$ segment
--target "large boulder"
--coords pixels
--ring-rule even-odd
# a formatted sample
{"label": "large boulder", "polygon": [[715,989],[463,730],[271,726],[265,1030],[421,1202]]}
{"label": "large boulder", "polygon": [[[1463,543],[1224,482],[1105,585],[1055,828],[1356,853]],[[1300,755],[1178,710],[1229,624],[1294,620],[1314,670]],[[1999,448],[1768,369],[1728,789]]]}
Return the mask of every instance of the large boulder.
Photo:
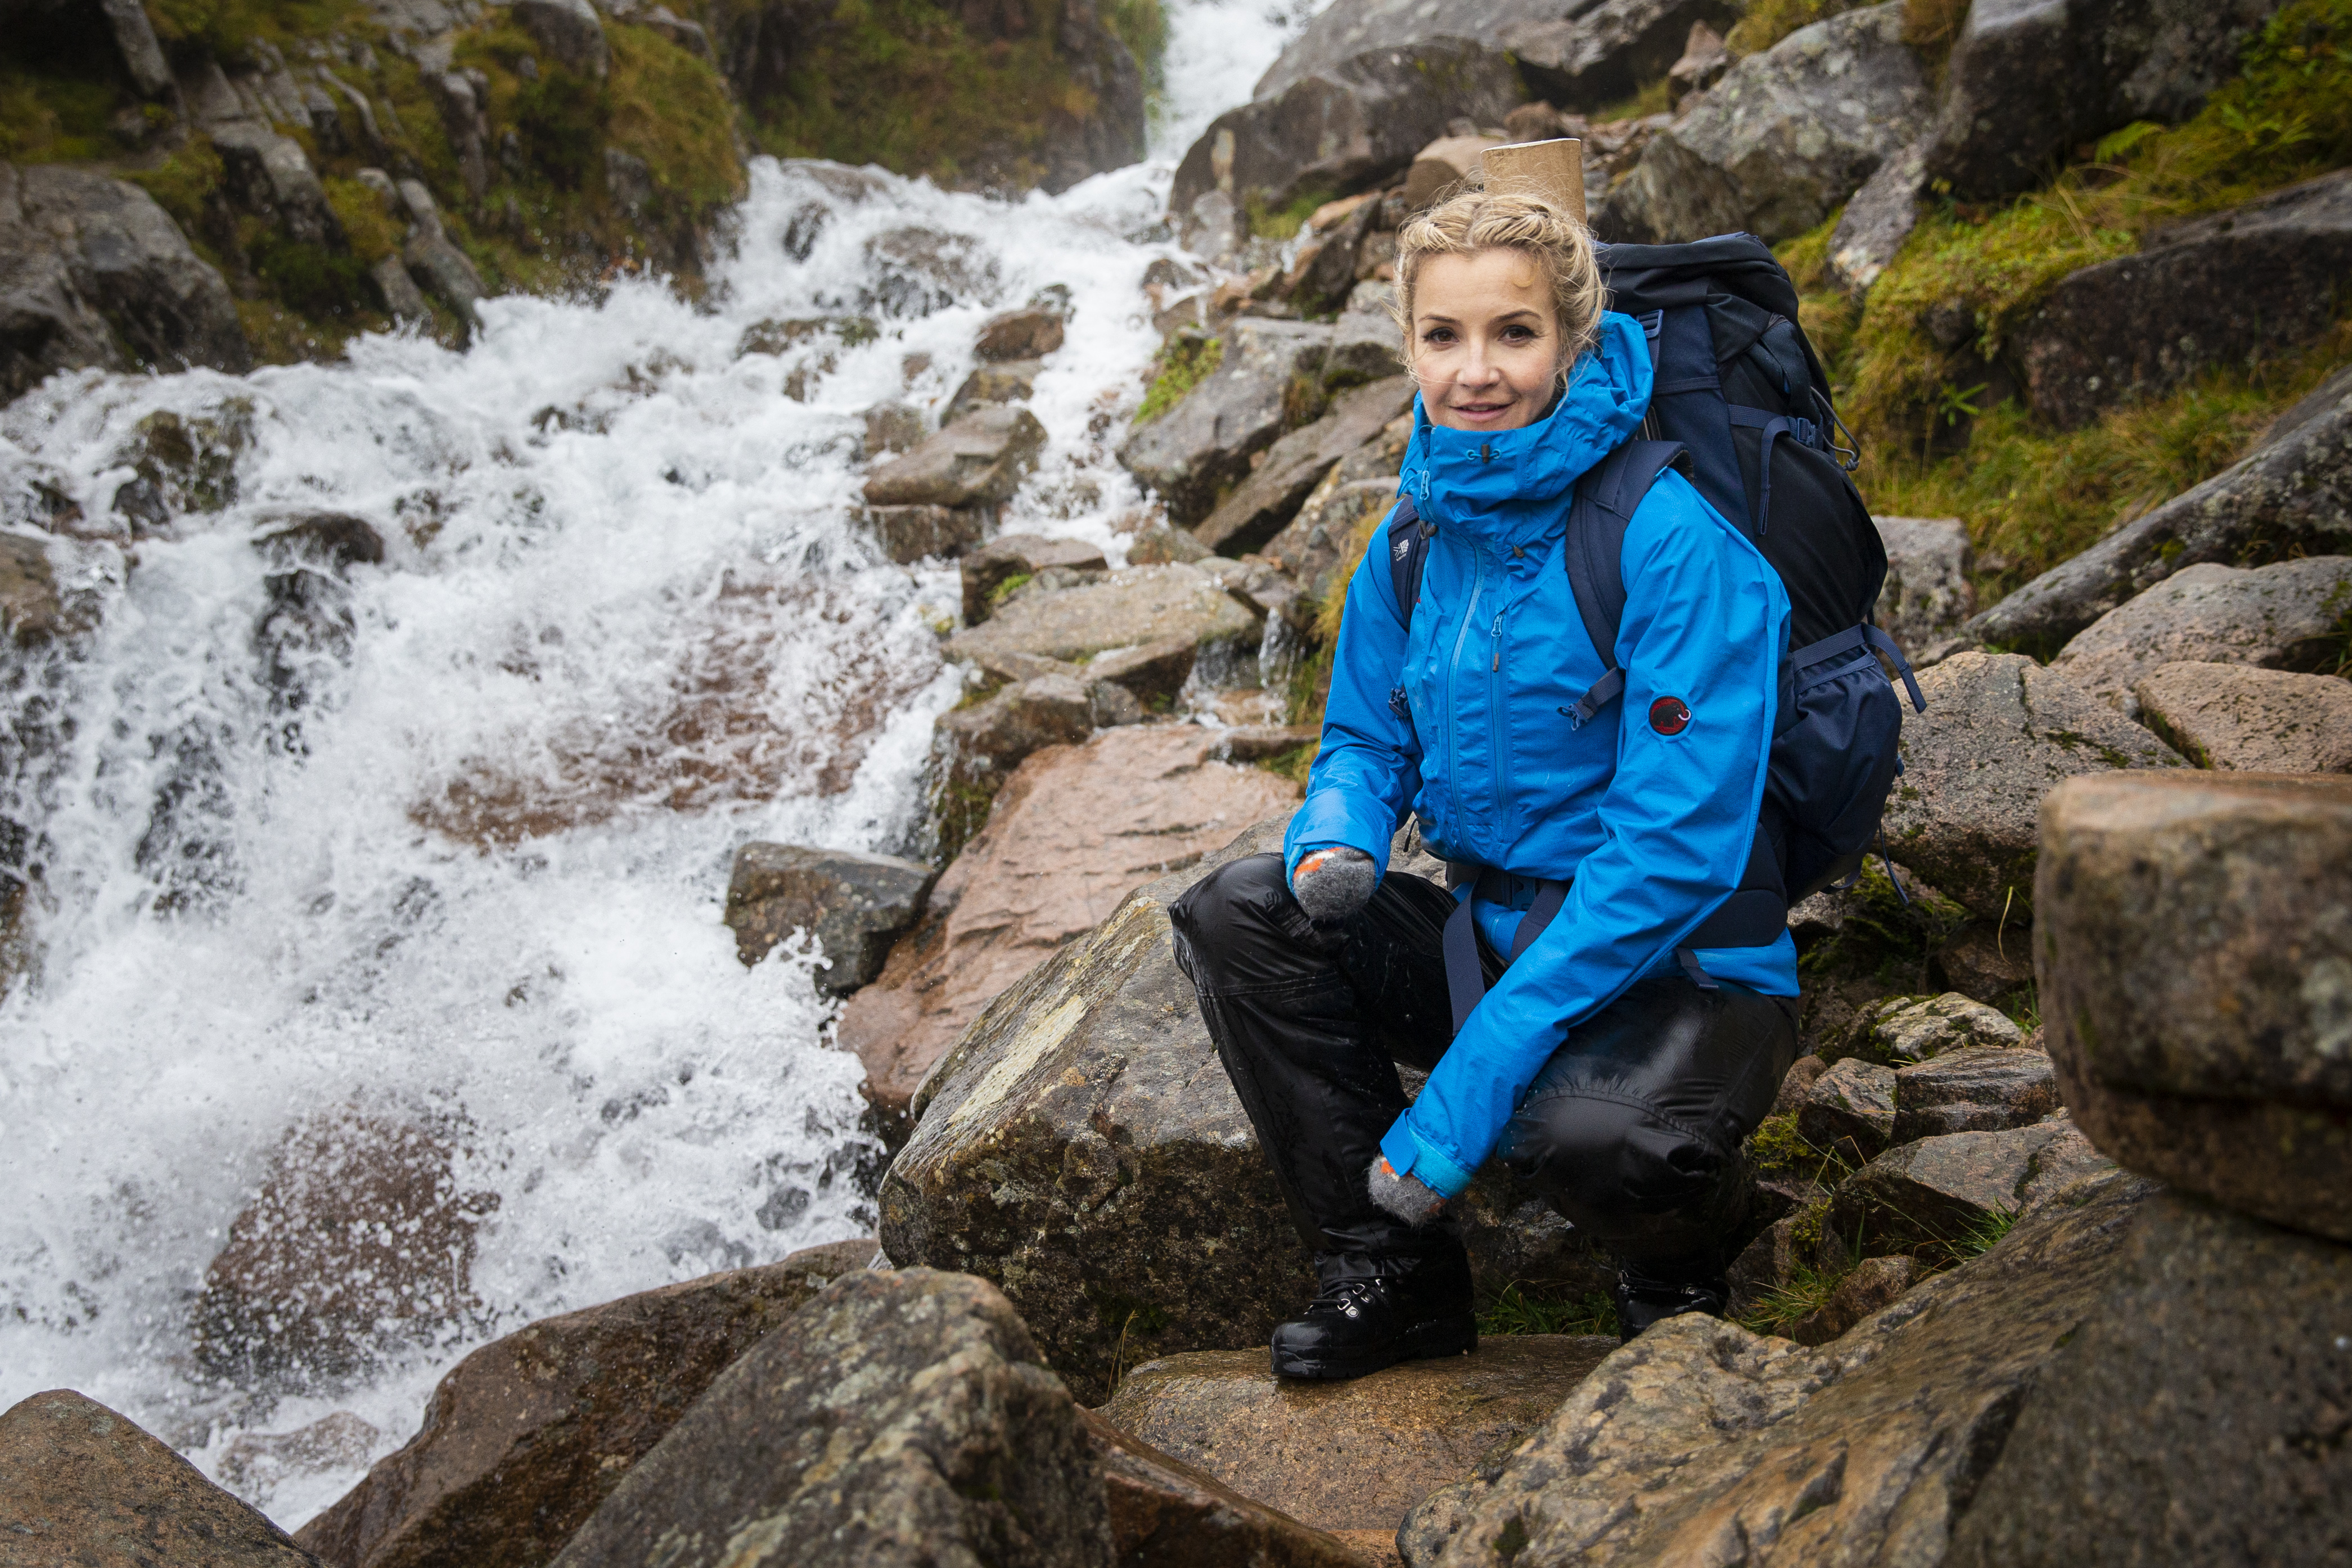
{"label": "large boulder", "polygon": [[2338,318],[2334,301],[2352,282],[2352,171],[2338,172],[2260,197],[2245,205],[2159,230],[2137,253],[2069,273],[2007,334],[2005,351],[2021,369],[2026,399],[2037,416],[2063,429],[2088,424],[2110,408],[2162,395],[2220,363],[2236,363],[2306,344],[2326,332]]}
{"label": "large boulder", "polygon": [[1193,1352],[1155,1361],[1127,1373],[1100,1414],[1118,1427],[1307,1524],[1333,1531],[1394,1531],[1409,1510],[1437,1488],[1464,1479],[1491,1453],[1508,1449],[1543,1423],[1617,1344],[1607,1337],[1486,1336],[1472,1355],[1402,1364],[1300,1400],[1296,1386],[1274,1376],[1265,1349]]}
{"label": "large boulder", "polygon": [[2352,1494],[2352,1447],[2337,1438],[2352,1404],[2352,1355],[2347,1355],[2345,1306],[2352,1298],[2352,1248],[2291,1234],[2177,1194],[2153,1199],[2123,1248],[2106,1293],[2084,1327],[2047,1368],[1950,1542],[1948,1568],[2117,1568],[2146,1563],[2319,1563],[2343,1560],[2348,1547],[2344,1500]]}
{"label": "large boulder", "polygon": [[239,205],[272,224],[296,243],[317,247],[341,247],[345,237],[318,174],[301,143],[257,121],[238,121],[215,127],[211,133],[212,145],[222,161],[225,185]]}
{"label": "large boulder", "polygon": [[1992,199],[2041,184],[2053,160],[2137,120],[2179,121],[2194,113],[2208,94],[2237,74],[2241,44],[2278,7],[2279,0],[1978,0],[1969,6],[1949,59],[1946,89],[1927,147],[1926,173],[1966,200]]}
{"label": "large boulder", "polygon": [[998,795],[987,825],[946,870],[931,893],[924,922],[892,952],[878,981],[852,996],[841,1019],[839,1043],[865,1061],[867,1098],[900,1130],[917,1087],[938,1059],[1002,993],[1094,927],[1137,886],[1186,865],[1229,841],[1242,826],[1297,802],[1297,787],[1268,772],[1216,760],[1217,733],[1193,725],[1147,725],[1105,731],[1083,745],[1051,746],[1026,758]]}
{"label": "large boulder", "polygon": [[2107,614],[2070,639],[2051,663],[2076,685],[2128,714],[2136,712],[2135,685],[2164,665],[2176,662],[2225,663],[2288,670],[2332,669],[2344,653],[2343,608],[2352,601],[2352,554],[2293,559],[2249,571],[2207,562],[2180,570]]}
{"label": "large boulder", "polygon": [[563,1568],[618,1568],[658,1562],[674,1568],[906,1568],[989,1563],[1009,1568],[1108,1568],[1114,1559],[1102,1478],[1080,1413],[1005,1298],[983,1280],[919,1269],[857,1272],[839,1279],[732,1364],[624,1479],[553,1561]]}
{"label": "large boulder", "polygon": [[1076,574],[1105,571],[1108,562],[1099,547],[1079,541],[1024,533],[1003,535],[964,554],[960,567],[962,612],[966,626],[977,626],[992,613],[999,589],[1054,568]]}
{"label": "large boulder", "polygon": [[2299,773],[2352,773],[2352,682],[2340,677],[2294,673],[2225,664],[2184,662],[2161,665],[2133,688],[2142,721],[2199,767],[2237,771]]}
{"label": "large boulder", "polygon": [[1333,336],[1330,325],[1242,317],[1225,330],[1218,367],[1166,411],[1136,429],[1118,448],[1118,460],[1166,500],[1171,523],[1187,528],[1209,515],[1223,492],[1248,476],[1252,458],[1281,437],[1295,378],[1319,375]]}
{"label": "large boulder", "polygon": [[1417,385],[1401,374],[1341,393],[1323,417],[1276,441],[1246,479],[1192,531],[1202,543],[1223,553],[1236,555],[1260,549],[1288,523],[1309,494],[1339,459],[1378,440],[1388,425],[1412,409]]}
{"label": "large boulder", "polygon": [[1976,1481],[1999,1453],[2018,1408],[2063,1342],[2094,1310],[2147,1187],[2114,1173],[2017,1226],[1986,1255],[1921,1285],[1829,1345],[1811,1350],[1701,1315],[1669,1318],[1602,1362],[1545,1426],[1512,1453],[1491,1459],[1474,1479],[1432,1494],[1404,1523],[1398,1541],[1412,1567],[1631,1568],[1643,1563],[1937,1563],[1953,1525],[1979,1495]]}
{"label": "large boulder", "polygon": [[0,402],[13,398],[54,371],[79,367],[179,369],[197,365],[240,373],[251,368],[252,354],[227,287],[218,271],[197,258],[171,217],[141,188],[92,172],[62,165],[19,166],[0,162]]}
{"label": "large boulder", "polygon": [[1633,172],[1609,194],[1609,211],[1617,238],[1668,244],[1745,229],[1775,244],[1817,226],[1921,131],[1931,109],[1927,83],[1904,37],[1904,6],[1891,3],[1852,12],[1799,29],[1773,47],[1738,64],[1694,110],[1651,139]]}
{"label": "large boulder", "polygon": [[877,466],[864,486],[865,500],[877,506],[930,505],[955,507],[996,504],[1007,500],[1033,468],[1047,437],[1044,426],[1028,409],[990,405],[955,420],[907,453]]}
{"label": "large boulder", "polygon": [[2235,466],[2106,535],[2098,543],[2038,577],[1972,619],[1967,629],[1982,641],[2048,657],[2101,616],[2179,571],[2199,564],[2253,565],[2305,556],[2352,554],[2352,385],[2346,385],[2324,412],[2300,411],[2300,417]]}
{"label": "large boulder", "polygon": [[1876,623],[1896,639],[1918,668],[1939,660],[1957,642],[1961,626],[1976,607],[1971,574],[1975,556],[1964,524],[1958,519],[1918,519],[1885,516],[1873,519],[1885,548],[1888,570],[1876,606]]}
{"label": "large boulder", "polygon": [[2011,1218],[2046,1206],[2076,1180],[2114,1167],[2074,1125],[2062,1119],[2000,1130],[1938,1134],[1893,1147],[1839,1184],[1823,1227],[1842,1244],[1870,1256],[1913,1249],[1964,1249]]}
{"label": "large boulder", "polygon": [[34,1394],[0,1415],[0,1561],[14,1568],[68,1564],[96,1568],[141,1568],[149,1563],[180,1568],[319,1568],[319,1559],[300,1548],[261,1514],[207,1480],[193,1465],[128,1419],[71,1390]]}
{"label": "large boulder", "polygon": [[2022,656],[1959,653],[1919,675],[1927,711],[1906,714],[1900,751],[1906,772],[1896,782],[1883,819],[1885,852],[1977,915],[1990,919],[2031,912],[2040,806],[2044,794],[2063,778],[2114,769],[2179,766],[2180,759],[2165,743],[2075,687],[2067,678]]}
{"label": "large boulder", "polygon": [[2097,1145],[2128,1167],[2273,1223],[2352,1242],[2352,779],[2199,773],[2074,780],[2044,805],[2035,941],[2042,1014],[2064,1103]]}
{"label": "large boulder", "polygon": [[1363,1558],[1341,1540],[1300,1522],[1124,1432],[1095,1411],[1080,1412],[1101,1473],[1118,1568],[1365,1568]]}
{"label": "large boulder", "polygon": [[939,872],[933,868],[899,858],[754,841],[738,850],[726,895],[725,920],[735,934],[739,959],[751,966],[797,929],[816,937],[832,965],[819,983],[831,993],[843,995],[876,979],[895,937],[919,918],[925,899]]}
{"label": "large boulder", "polygon": [[302,1527],[295,1540],[334,1568],[454,1568],[482,1562],[530,1568],[546,1563],[726,1368],[835,1278],[866,1268],[876,1247],[869,1238],[804,1249],[776,1264],[716,1274],[532,1323],[467,1355],[436,1385],[416,1436],[375,1465],[356,1489]]}
{"label": "large boulder", "polygon": [[1343,464],[1336,466],[1307,499],[1292,522],[1263,547],[1262,553],[1293,575],[1309,599],[1320,603],[1346,590],[1338,570],[1356,532],[1385,516],[1398,498],[1398,481],[1393,478],[1348,481],[1342,476]]}
{"label": "large boulder", "polygon": [[945,645],[948,657],[986,664],[1008,655],[1024,655],[1066,661],[1083,659],[1108,649],[1181,639],[1194,645],[1244,644],[1255,653],[1260,619],[1198,564],[1171,563],[1125,569],[1102,581],[1050,593],[1034,593],[1011,600],[983,623],[956,635]]}

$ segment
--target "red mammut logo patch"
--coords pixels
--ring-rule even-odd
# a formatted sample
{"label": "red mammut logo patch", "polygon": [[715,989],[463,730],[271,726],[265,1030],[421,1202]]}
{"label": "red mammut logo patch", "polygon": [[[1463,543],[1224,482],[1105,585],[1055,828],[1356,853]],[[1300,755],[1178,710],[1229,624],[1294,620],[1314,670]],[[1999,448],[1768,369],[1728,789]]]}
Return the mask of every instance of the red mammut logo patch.
{"label": "red mammut logo patch", "polygon": [[1654,731],[1663,735],[1673,736],[1680,733],[1688,726],[1692,716],[1688,706],[1679,697],[1660,697],[1650,705],[1649,722]]}

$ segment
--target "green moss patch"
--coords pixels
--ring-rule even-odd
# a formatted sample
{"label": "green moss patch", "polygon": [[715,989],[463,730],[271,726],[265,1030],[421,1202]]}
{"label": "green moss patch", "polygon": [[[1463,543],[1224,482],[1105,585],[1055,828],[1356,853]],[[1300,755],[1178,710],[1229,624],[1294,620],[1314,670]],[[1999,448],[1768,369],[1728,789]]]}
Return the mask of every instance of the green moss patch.
{"label": "green moss patch", "polygon": [[1147,423],[1166,412],[1222,364],[1223,342],[1217,338],[1173,337],[1163,346],[1157,359],[1158,370],[1134,418],[1136,424]]}

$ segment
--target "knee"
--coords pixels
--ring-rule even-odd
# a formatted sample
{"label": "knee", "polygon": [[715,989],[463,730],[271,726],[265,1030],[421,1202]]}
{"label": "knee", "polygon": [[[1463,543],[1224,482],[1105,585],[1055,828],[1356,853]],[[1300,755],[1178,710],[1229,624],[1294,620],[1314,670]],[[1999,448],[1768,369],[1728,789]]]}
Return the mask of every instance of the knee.
{"label": "knee", "polygon": [[1671,1219],[1690,1219],[1714,1208],[1724,1184],[1737,1176],[1737,1160],[1635,1101],[1560,1092],[1530,1101],[1511,1122],[1502,1152],[1507,1162],[1575,1225],[1606,1237],[1632,1225]]}
{"label": "knee", "polygon": [[1292,924],[1305,925],[1305,918],[1290,894],[1281,855],[1263,852],[1227,863],[1196,883],[1170,907],[1170,917],[1178,937],[1179,956],[1196,983],[1204,984],[1242,954],[1261,950],[1270,938],[1280,939]]}

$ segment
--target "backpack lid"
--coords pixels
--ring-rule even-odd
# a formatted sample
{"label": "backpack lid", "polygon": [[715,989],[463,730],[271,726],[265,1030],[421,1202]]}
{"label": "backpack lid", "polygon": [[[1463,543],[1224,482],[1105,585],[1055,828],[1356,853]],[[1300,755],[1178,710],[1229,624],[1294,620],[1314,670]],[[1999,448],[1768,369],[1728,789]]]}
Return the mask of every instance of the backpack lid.
{"label": "backpack lid", "polygon": [[[1732,295],[1794,322],[1801,319],[1798,291],[1766,244],[1755,236],[1739,232],[1677,245],[1600,244],[1594,247],[1603,282],[1611,293],[1610,309],[1637,316],[1685,305],[1704,305],[1710,290]],[[1829,384],[1811,345],[1800,335],[1806,362],[1816,385],[1826,390]]]}

